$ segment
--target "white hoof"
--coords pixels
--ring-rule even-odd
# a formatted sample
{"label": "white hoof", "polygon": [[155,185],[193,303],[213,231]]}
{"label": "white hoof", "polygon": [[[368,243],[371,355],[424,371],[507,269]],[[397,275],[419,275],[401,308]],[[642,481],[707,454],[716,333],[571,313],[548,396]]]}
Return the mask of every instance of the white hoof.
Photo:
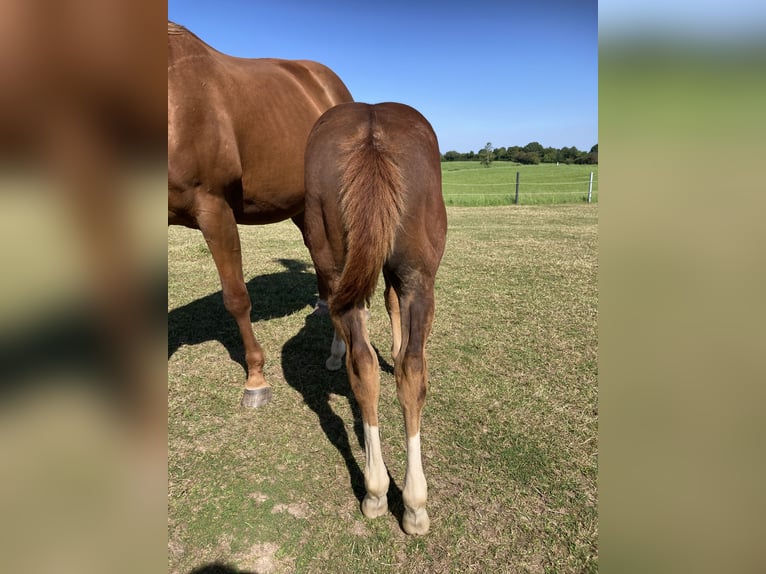
{"label": "white hoof", "polygon": [[379,497],[375,497],[367,494],[362,503],[362,513],[368,518],[375,518],[386,514],[388,510],[387,497],[385,494]]}
{"label": "white hoof", "polygon": [[327,360],[325,365],[327,369],[331,371],[335,371],[340,370],[343,364],[343,359],[340,357],[330,356]]}
{"label": "white hoof", "polygon": [[269,386],[255,389],[249,389],[245,388],[240,404],[244,407],[251,408],[258,408],[270,403],[272,396],[272,388]]}
{"label": "white hoof", "polygon": [[429,531],[430,525],[430,521],[426,509],[422,508],[415,510],[410,510],[405,507],[403,518],[403,526],[405,533],[413,535],[424,535]]}

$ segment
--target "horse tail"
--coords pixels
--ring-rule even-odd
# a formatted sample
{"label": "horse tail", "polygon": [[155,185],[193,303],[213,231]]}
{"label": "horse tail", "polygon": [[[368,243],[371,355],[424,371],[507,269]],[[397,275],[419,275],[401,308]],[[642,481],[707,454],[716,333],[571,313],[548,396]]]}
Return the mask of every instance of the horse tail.
{"label": "horse tail", "polygon": [[342,173],[340,191],[340,210],[344,227],[346,252],[343,270],[334,289],[331,305],[333,311],[341,312],[363,301],[368,302],[375,290],[381,269],[393,250],[396,236],[404,208],[404,195],[403,178],[397,160],[397,155],[380,124],[376,122],[375,112],[371,109],[369,122],[341,148]]}

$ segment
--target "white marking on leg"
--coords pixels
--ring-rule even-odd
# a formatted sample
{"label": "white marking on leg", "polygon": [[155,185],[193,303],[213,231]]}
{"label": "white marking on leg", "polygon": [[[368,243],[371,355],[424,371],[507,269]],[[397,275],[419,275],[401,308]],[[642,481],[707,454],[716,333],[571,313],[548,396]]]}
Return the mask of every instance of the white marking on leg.
{"label": "white marking on leg", "polygon": [[429,531],[430,521],[426,511],[427,491],[427,485],[422,465],[421,452],[420,433],[408,438],[407,447],[407,464],[403,494],[405,509],[403,520],[403,525],[406,532],[412,534],[424,534]]}
{"label": "white marking on leg", "polygon": [[364,423],[365,450],[366,458],[364,473],[367,494],[362,504],[362,510],[366,517],[373,518],[387,513],[387,493],[389,486],[389,477],[383,460],[378,427]]}
{"label": "white marking on leg", "polygon": [[338,334],[336,330],[333,337],[333,341],[331,345],[331,355],[326,362],[326,367],[328,370],[335,371],[339,370],[343,364],[343,357],[346,351],[346,347],[342,338]]}

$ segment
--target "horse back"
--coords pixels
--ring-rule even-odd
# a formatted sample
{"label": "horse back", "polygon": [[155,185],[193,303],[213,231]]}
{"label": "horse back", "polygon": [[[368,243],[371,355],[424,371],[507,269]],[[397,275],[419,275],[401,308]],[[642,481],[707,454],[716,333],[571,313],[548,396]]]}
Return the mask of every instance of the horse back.
{"label": "horse back", "polygon": [[267,223],[291,217],[302,210],[304,189],[303,162],[306,140],[315,121],[328,107],[351,100],[351,95],[340,79],[328,68],[316,62],[239,58],[224,54],[208,46],[193,34],[171,34],[169,26],[168,95],[168,122],[169,186],[173,189],[188,189],[204,182],[208,189],[230,190],[228,199],[239,223]]}

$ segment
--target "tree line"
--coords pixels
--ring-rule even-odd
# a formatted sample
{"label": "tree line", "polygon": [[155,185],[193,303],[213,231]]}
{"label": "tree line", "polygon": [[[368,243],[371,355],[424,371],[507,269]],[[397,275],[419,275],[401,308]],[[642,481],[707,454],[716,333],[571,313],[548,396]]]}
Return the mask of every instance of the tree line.
{"label": "tree line", "polygon": [[582,151],[573,146],[560,148],[544,147],[539,142],[531,142],[522,147],[516,146],[494,148],[489,141],[479,152],[470,151],[464,154],[453,150],[445,152],[441,157],[442,161],[478,161],[488,167],[492,161],[510,161],[525,164],[554,163],[577,164],[598,164],[598,144],[594,145],[588,152]]}

